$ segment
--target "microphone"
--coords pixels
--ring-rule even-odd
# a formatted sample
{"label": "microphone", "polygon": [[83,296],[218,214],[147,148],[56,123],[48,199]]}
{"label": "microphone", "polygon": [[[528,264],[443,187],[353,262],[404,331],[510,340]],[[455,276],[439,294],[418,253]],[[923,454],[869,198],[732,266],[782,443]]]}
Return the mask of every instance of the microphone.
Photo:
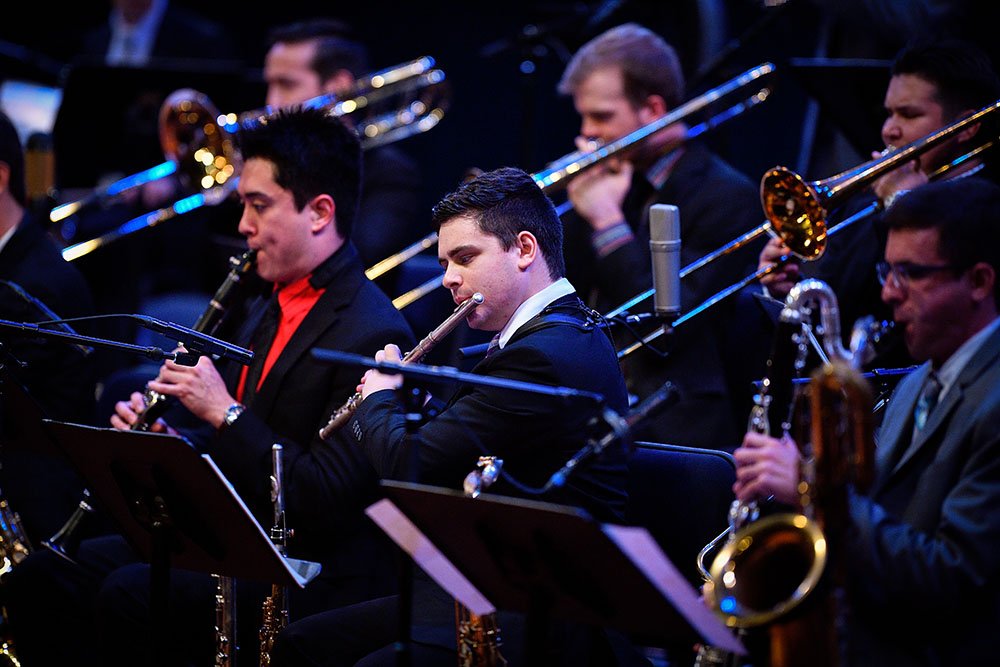
{"label": "microphone", "polygon": [[572,473],[582,462],[599,455],[611,444],[617,440],[624,440],[639,423],[647,419],[655,412],[676,402],[680,397],[679,390],[669,380],[623,417],[607,406],[603,407],[601,417],[610,427],[610,431],[599,440],[592,439],[556,472],[550,478],[542,491],[562,487]]}
{"label": "microphone", "polygon": [[650,250],[654,291],[654,313],[666,323],[681,312],[680,295],[680,252],[681,246],[679,212],[676,206],[664,204],[653,204],[650,209]]}
{"label": "microphone", "polygon": [[230,344],[222,340],[177,324],[162,321],[152,317],[143,315],[129,315],[145,328],[178,340],[189,352],[233,360],[243,365],[249,365],[253,358],[253,353],[249,350]]}

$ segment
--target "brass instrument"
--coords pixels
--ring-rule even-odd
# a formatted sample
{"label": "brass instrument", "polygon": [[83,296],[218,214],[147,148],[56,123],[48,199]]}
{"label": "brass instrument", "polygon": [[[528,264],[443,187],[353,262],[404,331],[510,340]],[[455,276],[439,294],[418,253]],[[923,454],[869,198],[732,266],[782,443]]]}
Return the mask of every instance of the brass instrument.
{"label": "brass instrument", "polygon": [[[240,128],[261,121],[278,110],[269,107],[240,114],[222,114],[205,94],[191,89],[180,89],[170,94],[161,106],[159,118],[159,136],[167,161],[147,170],[124,178],[79,200],[57,206],[48,214],[51,222],[60,222],[90,204],[111,200],[130,190],[171,175],[177,175],[186,189],[197,192],[159,210],[140,216],[97,238],[67,246],[62,252],[66,261],[72,261],[135,231],[151,227],[200,207],[220,204],[236,189],[241,160],[232,139]],[[360,78],[346,95],[325,94],[303,102],[302,107],[327,109],[329,114],[348,118],[358,132],[364,150],[430,130],[441,121],[450,102],[450,92],[443,71],[434,67],[435,60],[427,56]]]}
{"label": "brass instrument", "polygon": [[[262,609],[262,625],[259,631],[260,647],[260,667],[266,667],[271,664],[271,652],[277,635],[289,622],[288,591],[286,586],[273,584],[271,595],[265,599]],[[274,523],[270,532],[270,538],[282,556],[287,555],[287,542],[292,532],[287,529],[282,481],[282,445],[275,443],[272,447],[272,460],[271,495],[274,511]]]}
{"label": "brass instrument", "polygon": [[[876,179],[925,153],[960,132],[980,122],[1000,108],[1000,99],[973,114],[952,123],[904,146],[890,151],[876,159],[822,180],[807,182],[799,175],[784,167],[778,166],[764,174],[760,187],[762,204],[767,221],[759,228],[761,233],[768,229],[779,236],[791,252],[771,265],[760,269],[730,286],[718,292],[674,321],[671,326],[676,327],[732,295],[747,285],[778,270],[786,260],[796,257],[804,261],[812,261],[821,258],[830,237],[879,210],[881,205],[877,202],[828,229],[827,224],[828,211],[873,183]],[[991,139],[931,173],[930,178],[940,178],[993,146],[997,140]],[[618,358],[625,357],[661,336],[665,329],[660,327],[636,343],[618,352]],[[706,259],[724,255],[736,249],[724,247],[682,269],[683,276],[707,263]],[[634,298],[608,315],[616,315],[651,295],[651,290]],[[735,241],[745,243],[760,234],[753,230]]]}
{"label": "brass instrument", "polygon": [[[441,338],[447,335],[457,326],[468,317],[471,311],[483,303],[484,299],[482,294],[477,292],[468,299],[457,306],[455,310],[436,328],[430,333],[402,358],[402,363],[417,362],[439,342]],[[356,410],[362,399],[361,393],[357,392],[332,414],[327,424],[318,432],[321,438],[326,441],[349,420]]]}
{"label": "brass instrument", "polygon": [[[764,63],[687,102],[670,113],[614,141],[604,144],[593,142],[591,150],[572,152],[553,161],[544,169],[532,174],[533,181],[545,192],[553,192],[565,186],[571,179],[607,159],[618,156],[651,137],[657,132],[670,125],[688,120],[773,73],[776,67],[770,63]],[[763,86],[736,104],[689,128],[681,142],[690,141],[747,111],[767,99],[771,91],[769,87]],[[374,279],[421,251],[431,247],[437,242],[437,232],[432,232],[411,246],[369,268],[369,278]],[[438,287],[438,279],[432,279],[393,300],[395,306],[400,309],[421,298]]]}
{"label": "brass instrument", "polygon": [[[23,529],[19,515],[11,509],[6,499],[0,493],[0,580],[27,557],[34,550]],[[0,607],[0,666],[20,667],[20,662],[16,655],[13,643],[7,636],[6,628],[2,626],[7,623],[6,610]]]}
{"label": "brass instrument", "polygon": [[[774,72],[775,66],[770,63],[765,63],[743,73],[732,79],[683,104],[664,116],[612,142],[596,145],[593,150],[586,152],[573,152],[554,161],[544,170],[531,176],[543,192],[565,185],[569,179],[607,159],[618,155],[661,130],[676,123],[683,122],[721,102],[749,86],[759,84],[760,80]],[[722,112],[694,130],[696,134],[685,136],[686,141],[705,131],[765,100],[770,95],[770,88],[762,85],[759,90],[735,106]]]}
{"label": "brass instrument", "polygon": [[[222,323],[224,318],[247,274],[253,269],[257,251],[250,249],[240,255],[229,257],[229,271],[207,306],[193,326],[194,331],[214,335]],[[74,511],[57,533],[42,542],[44,546],[63,558],[73,563],[76,549],[79,545],[81,530],[87,517],[92,516],[95,510],[91,504],[89,490],[85,489],[83,497]],[[131,425],[130,430],[148,431],[160,416],[169,408],[172,398],[147,388],[143,395],[145,407],[137,416],[137,420]]]}
{"label": "brass instrument", "polygon": [[[771,665],[818,664],[837,658],[835,635],[831,635],[842,612],[836,594],[819,600],[812,610],[790,615],[815,593],[825,575],[829,586],[838,587],[839,552],[847,520],[847,490],[849,483],[864,493],[872,477],[871,394],[857,369],[873,354],[868,320],[858,322],[848,351],[840,340],[838,308],[832,290],[823,282],[809,279],[794,286],[785,307],[809,316],[808,302],[820,301],[823,343],[830,360],[813,374],[810,392],[811,452],[804,451],[799,511],[768,516],[748,524],[736,531],[714,560],[705,589],[706,600],[731,628],[751,628],[770,624]],[[802,618],[810,619],[809,638],[802,636]]]}
{"label": "brass instrument", "polygon": [[[501,631],[495,613],[478,615],[455,599],[456,639],[458,667],[505,667],[508,663],[499,650],[503,643]],[[476,498],[499,478],[504,461],[494,456],[481,456],[478,460],[476,469],[468,474],[462,484],[466,497]]]}

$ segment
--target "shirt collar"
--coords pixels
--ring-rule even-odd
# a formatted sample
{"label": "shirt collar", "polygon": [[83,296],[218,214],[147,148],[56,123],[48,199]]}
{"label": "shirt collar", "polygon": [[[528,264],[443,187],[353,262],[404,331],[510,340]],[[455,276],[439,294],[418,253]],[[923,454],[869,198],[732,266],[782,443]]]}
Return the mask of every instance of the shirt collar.
{"label": "shirt collar", "polygon": [[550,284],[524,301],[516,310],[508,322],[500,332],[499,347],[503,348],[518,329],[536,316],[547,306],[554,301],[567,295],[575,293],[575,289],[567,279],[563,277]]}
{"label": "shirt collar", "polygon": [[957,379],[960,373],[979,350],[990,335],[1000,327],[1000,316],[971,337],[956,350],[937,372],[938,378],[942,386],[940,396],[944,396]]}
{"label": "shirt collar", "polygon": [[13,226],[5,233],[0,237],[0,253],[19,228],[20,223]]}

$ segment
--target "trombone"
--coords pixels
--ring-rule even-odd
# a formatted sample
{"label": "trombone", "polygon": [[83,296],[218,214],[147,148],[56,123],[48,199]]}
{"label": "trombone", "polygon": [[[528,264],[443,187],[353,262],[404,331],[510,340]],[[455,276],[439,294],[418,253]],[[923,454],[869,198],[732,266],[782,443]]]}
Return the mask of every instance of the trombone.
{"label": "trombone", "polygon": [[[64,259],[72,261],[124,236],[204,206],[222,203],[235,188],[238,181],[239,156],[233,137],[241,127],[264,120],[277,110],[269,107],[240,114],[221,114],[205,94],[189,89],[179,89],[168,96],[161,107],[159,119],[159,136],[167,161],[154,167],[122,179],[81,199],[54,207],[48,216],[51,222],[60,222],[91,204],[109,201],[137,187],[177,173],[185,187],[197,186],[197,193],[151,213],[140,216],[97,238],[68,246],[62,251]],[[435,59],[425,56],[359,79],[347,96],[322,95],[303,102],[302,107],[327,109],[329,114],[351,118],[356,127],[365,150],[430,130],[441,121],[450,102],[450,93],[443,70],[434,68]],[[383,102],[395,102],[394,107],[386,111]]]}
{"label": "trombone", "polygon": [[[545,192],[555,191],[566,185],[571,179],[599,163],[617,155],[647,139],[667,126],[684,121],[766,77],[774,72],[775,66],[770,63],[763,63],[687,102],[666,115],[614,141],[604,144],[596,144],[590,152],[572,152],[552,162],[543,170],[532,174],[532,180]],[[747,111],[768,98],[771,92],[771,87],[761,86],[755,93],[687,130],[681,142],[687,142],[718,127],[723,123]],[[374,279],[437,243],[437,232],[432,232],[414,244],[371,267],[366,273],[370,279]],[[396,298],[397,308],[404,307],[433,291],[439,284],[439,276]],[[558,209],[560,215],[569,209]]]}
{"label": "trombone", "polygon": [[[729,244],[683,268],[681,278],[713,259],[724,255],[766,231],[777,234],[791,251],[776,261],[715,294],[674,321],[670,328],[680,325],[735,293],[747,285],[775,271],[793,257],[812,262],[822,256],[829,238],[881,209],[881,202],[874,202],[832,227],[827,227],[828,211],[869,185],[878,178],[923,154],[1000,109],[1000,99],[971,115],[954,122],[904,146],[887,152],[880,157],[822,180],[806,182],[802,177],[786,167],[777,166],[765,173],[760,185],[761,201],[767,221]],[[996,145],[997,138],[991,138],[928,175],[930,179],[938,179]],[[618,352],[618,359],[624,358],[662,335],[667,327],[652,332],[641,340]],[[652,295],[654,290],[648,290],[610,312],[606,317],[616,316]]]}

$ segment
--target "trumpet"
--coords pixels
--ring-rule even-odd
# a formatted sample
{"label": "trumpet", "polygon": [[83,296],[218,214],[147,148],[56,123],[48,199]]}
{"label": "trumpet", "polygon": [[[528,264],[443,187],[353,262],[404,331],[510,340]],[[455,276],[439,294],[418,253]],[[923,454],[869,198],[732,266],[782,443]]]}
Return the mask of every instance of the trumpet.
{"label": "trumpet", "polygon": [[[763,175],[760,187],[761,201],[767,221],[758,230],[752,230],[732,243],[744,243],[769,230],[777,234],[789,249],[789,253],[770,266],[763,267],[705,300],[672,323],[675,327],[698,315],[753,282],[776,271],[785,262],[795,257],[804,261],[815,261],[823,255],[829,238],[880,210],[881,202],[875,202],[831,227],[827,225],[828,212],[849,197],[861,191],[883,175],[916,158],[973,125],[981,122],[1000,108],[1000,99],[970,115],[956,121],[902,147],[890,151],[878,158],[825,179],[808,182],[798,174],[782,166],[774,167]],[[929,178],[940,179],[996,145],[996,138],[991,138],[929,174]],[[619,358],[625,357],[661,336],[665,328],[660,328],[618,353]],[[608,315],[617,314],[652,295],[650,290],[639,295]],[[684,276],[708,262],[703,258],[681,270]],[[736,248],[725,246],[705,257],[723,256]]]}
{"label": "trumpet", "polygon": [[[270,107],[238,114],[222,114],[205,94],[191,89],[180,89],[170,94],[161,106],[159,118],[159,137],[167,162],[124,178],[81,199],[54,207],[49,214],[50,221],[56,224],[92,204],[111,201],[128,191],[154,181],[176,174],[184,187],[198,192],[168,206],[136,218],[98,238],[68,246],[63,251],[64,259],[72,261],[130,233],[153,226],[201,207],[220,204],[232,193],[238,181],[240,160],[233,136],[242,127],[262,121],[277,110]],[[426,56],[372,74],[359,80],[345,96],[325,94],[303,102],[302,107],[326,109],[332,115],[348,118],[357,129],[364,150],[428,131],[441,121],[450,103],[450,91],[443,71],[434,67],[434,58]]]}
{"label": "trumpet", "polygon": [[[417,362],[439,342],[441,338],[449,334],[460,323],[465,320],[474,309],[483,303],[484,299],[483,295],[477,292],[460,304],[456,308],[439,326],[432,331],[401,359],[404,364]],[[332,414],[327,424],[319,431],[319,435],[323,440],[327,440],[349,420],[356,410],[362,399],[361,392],[356,392],[339,408]]]}

